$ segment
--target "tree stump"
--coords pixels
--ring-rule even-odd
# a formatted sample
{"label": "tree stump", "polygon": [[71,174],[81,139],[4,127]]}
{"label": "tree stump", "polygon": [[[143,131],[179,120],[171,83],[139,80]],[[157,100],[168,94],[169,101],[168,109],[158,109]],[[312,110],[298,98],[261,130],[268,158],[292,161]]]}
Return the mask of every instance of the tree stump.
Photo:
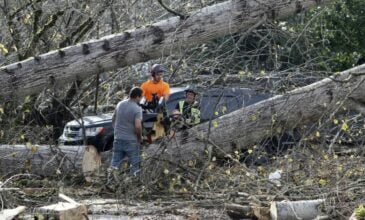
{"label": "tree stump", "polygon": [[325,201],[322,199],[318,199],[318,200],[296,201],[289,201],[273,202],[271,203],[270,212],[272,220],[294,220],[292,219],[310,220],[315,219],[318,215],[318,206]]}
{"label": "tree stump", "polygon": [[91,182],[92,181],[92,177],[97,175],[99,174],[101,165],[102,165],[101,156],[94,145],[89,145],[85,147],[85,149],[82,161],[82,171],[87,182]]}

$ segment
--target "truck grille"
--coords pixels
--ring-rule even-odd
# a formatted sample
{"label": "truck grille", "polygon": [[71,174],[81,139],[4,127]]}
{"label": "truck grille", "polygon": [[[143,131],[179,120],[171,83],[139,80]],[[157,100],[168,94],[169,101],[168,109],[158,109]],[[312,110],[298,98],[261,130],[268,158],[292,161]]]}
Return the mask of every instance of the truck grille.
{"label": "truck grille", "polygon": [[79,131],[80,129],[80,127],[68,126],[66,128],[71,131]]}
{"label": "truck grille", "polygon": [[64,132],[64,136],[68,138],[82,138],[82,129],[80,127],[70,126],[66,126]]}
{"label": "truck grille", "polygon": [[69,138],[74,138],[78,136],[79,135],[75,134],[66,133],[65,136]]}

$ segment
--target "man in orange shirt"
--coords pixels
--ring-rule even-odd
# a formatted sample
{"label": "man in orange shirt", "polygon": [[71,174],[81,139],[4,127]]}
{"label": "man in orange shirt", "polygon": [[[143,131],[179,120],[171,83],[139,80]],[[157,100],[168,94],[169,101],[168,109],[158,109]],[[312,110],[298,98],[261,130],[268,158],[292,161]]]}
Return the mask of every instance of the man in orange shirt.
{"label": "man in orange shirt", "polygon": [[151,79],[145,82],[141,85],[141,89],[143,90],[143,94],[148,104],[154,101],[152,96],[156,95],[157,97],[157,102],[162,97],[164,97],[165,101],[167,101],[170,95],[170,88],[169,84],[163,81],[162,76],[164,72],[166,72],[163,66],[159,64],[154,64],[151,69],[150,74],[151,72]]}

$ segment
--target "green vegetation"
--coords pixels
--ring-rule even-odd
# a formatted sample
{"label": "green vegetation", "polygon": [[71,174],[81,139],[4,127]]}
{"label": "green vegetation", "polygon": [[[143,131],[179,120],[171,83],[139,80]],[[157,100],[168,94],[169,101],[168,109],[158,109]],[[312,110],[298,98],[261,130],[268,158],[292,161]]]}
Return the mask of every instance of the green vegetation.
{"label": "green vegetation", "polygon": [[297,27],[297,31],[305,31],[307,36],[308,34],[313,41],[312,47],[317,48],[315,55],[320,57],[323,69],[328,70],[333,72],[338,71],[342,71],[365,62],[365,33],[364,29],[365,19],[365,1],[361,0],[337,0],[331,5],[323,9],[321,7],[309,12],[305,22]]}

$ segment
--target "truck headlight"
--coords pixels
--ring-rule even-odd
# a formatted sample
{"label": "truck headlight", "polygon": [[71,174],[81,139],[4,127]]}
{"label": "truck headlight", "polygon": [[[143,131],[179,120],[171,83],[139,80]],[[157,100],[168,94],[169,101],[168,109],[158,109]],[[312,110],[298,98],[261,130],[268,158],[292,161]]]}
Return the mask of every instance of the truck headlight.
{"label": "truck headlight", "polygon": [[105,128],[103,127],[92,127],[90,128],[86,128],[85,131],[85,135],[88,136],[95,136],[99,134],[103,134],[105,132]]}

